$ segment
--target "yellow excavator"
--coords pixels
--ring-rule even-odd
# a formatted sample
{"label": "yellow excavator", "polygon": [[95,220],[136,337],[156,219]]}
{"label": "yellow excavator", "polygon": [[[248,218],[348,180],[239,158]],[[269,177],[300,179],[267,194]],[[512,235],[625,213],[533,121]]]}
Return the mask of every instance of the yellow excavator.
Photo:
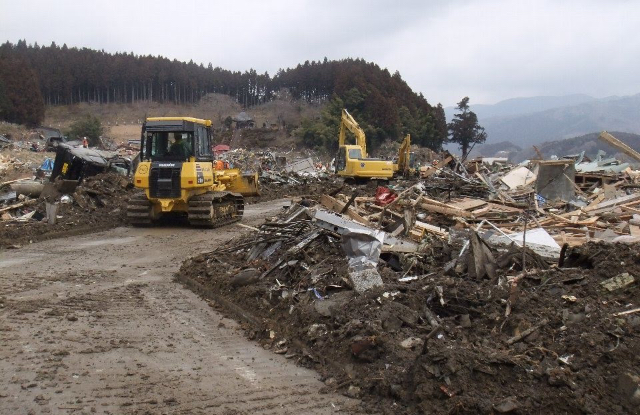
{"label": "yellow excavator", "polygon": [[[366,138],[365,133],[348,111],[343,108],[341,119],[339,138],[339,149],[335,161],[335,170],[338,175],[353,180],[380,179],[387,180],[393,177],[394,173],[394,167],[393,162],[379,159],[368,158],[366,150]],[[355,137],[355,145],[350,145],[345,144],[347,130],[351,132]]]}
{"label": "yellow excavator", "polygon": [[140,161],[134,174],[134,187],[144,190],[131,198],[127,207],[127,216],[130,223],[135,226],[149,225],[166,213],[175,212],[185,215],[191,225],[211,228],[238,221],[242,218],[244,207],[244,196],[258,196],[258,173],[244,174],[238,169],[215,169],[211,143],[211,121],[189,117],[155,117],[146,119],[142,127]]}

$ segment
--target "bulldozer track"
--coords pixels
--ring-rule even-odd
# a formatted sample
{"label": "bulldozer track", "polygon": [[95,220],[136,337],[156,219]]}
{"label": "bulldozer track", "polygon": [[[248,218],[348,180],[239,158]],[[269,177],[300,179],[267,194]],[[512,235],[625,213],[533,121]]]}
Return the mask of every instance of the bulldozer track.
{"label": "bulldozer track", "polygon": [[243,215],[244,207],[243,197],[241,195],[229,192],[211,192],[193,197],[189,202],[188,211],[188,220],[191,225],[205,227],[213,228],[240,221]]}
{"label": "bulldozer track", "polygon": [[127,217],[130,224],[134,226],[147,226],[152,223],[151,214],[151,209],[152,209],[150,201],[147,199],[146,194],[144,192],[135,194],[131,197],[127,206]]}

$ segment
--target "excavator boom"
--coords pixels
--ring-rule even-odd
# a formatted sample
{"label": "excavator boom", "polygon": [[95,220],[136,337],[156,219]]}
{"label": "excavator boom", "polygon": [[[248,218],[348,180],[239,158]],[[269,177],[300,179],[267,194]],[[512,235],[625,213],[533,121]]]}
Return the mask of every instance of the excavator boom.
{"label": "excavator boom", "polygon": [[346,137],[346,129],[353,133],[356,139],[355,145],[361,147],[362,151],[362,158],[367,158],[368,156],[366,150],[366,136],[363,130],[347,110],[343,108],[340,127],[339,142],[339,146],[341,147],[345,145]]}
{"label": "excavator boom", "polygon": [[397,170],[401,172],[405,175],[409,173],[411,152],[410,153],[411,145],[411,141],[410,134],[407,134],[402,143],[399,149],[398,160],[398,165]]}

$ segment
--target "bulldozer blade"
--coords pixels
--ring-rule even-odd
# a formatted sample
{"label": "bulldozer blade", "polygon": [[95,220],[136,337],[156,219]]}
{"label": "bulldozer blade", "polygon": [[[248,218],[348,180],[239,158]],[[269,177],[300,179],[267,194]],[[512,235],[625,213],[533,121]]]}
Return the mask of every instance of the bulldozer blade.
{"label": "bulldozer blade", "polygon": [[252,173],[250,174],[243,174],[235,176],[229,183],[228,190],[235,193],[238,193],[244,196],[259,196],[258,179],[258,173]]}

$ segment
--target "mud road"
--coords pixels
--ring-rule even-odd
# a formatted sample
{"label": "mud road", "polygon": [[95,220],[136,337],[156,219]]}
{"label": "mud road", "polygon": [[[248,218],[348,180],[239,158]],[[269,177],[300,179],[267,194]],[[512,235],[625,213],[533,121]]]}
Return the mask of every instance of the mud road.
{"label": "mud road", "polygon": [[[173,281],[173,274],[186,257],[213,249],[218,243],[248,231],[237,224],[214,230],[197,230],[186,227],[167,227],[140,229],[124,227],[85,236],[51,240],[0,253],[0,414],[51,413],[172,413],[247,414],[262,413],[285,414],[351,412],[357,411],[358,403],[343,396],[318,393],[323,385],[314,372],[296,366],[282,356],[274,354],[245,339],[242,331],[235,322],[222,316],[196,295]],[[283,200],[248,206],[243,223],[251,225],[280,210]]]}

